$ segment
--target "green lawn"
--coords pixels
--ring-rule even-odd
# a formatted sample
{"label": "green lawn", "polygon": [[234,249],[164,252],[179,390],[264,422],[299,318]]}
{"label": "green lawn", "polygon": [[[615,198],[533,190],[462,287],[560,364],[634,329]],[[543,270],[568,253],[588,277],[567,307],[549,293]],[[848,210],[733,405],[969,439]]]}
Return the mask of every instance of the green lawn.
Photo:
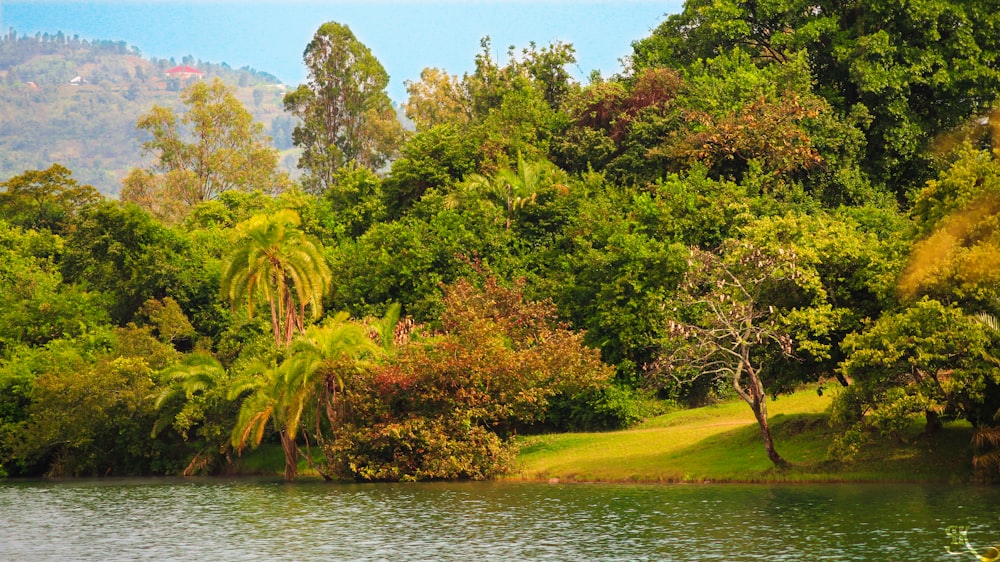
{"label": "green lawn", "polygon": [[832,481],[968,481],[971,476],[970,428],[967,423],[946,424],[945,429],[931,436],[921,435],[922,427],[916,424],[906,442],[881,442],[868,448],[854,461],[846,464],[830,461],[827,454],[833,435],[825,413],[832,400],[829,393],[820,397],[813,387],[769,402],[768,407],[777,451],[794,466],[782,472],[774,469],[765,454],[758,427],[748,406],[739,400],[702,408],[673,412],[652,419],[632,429],[614,432],[558,434],[522,437],[519,465],[508,477],[529,480],[671,482],[735,481],[744,482],[768,481],[787,482]]}

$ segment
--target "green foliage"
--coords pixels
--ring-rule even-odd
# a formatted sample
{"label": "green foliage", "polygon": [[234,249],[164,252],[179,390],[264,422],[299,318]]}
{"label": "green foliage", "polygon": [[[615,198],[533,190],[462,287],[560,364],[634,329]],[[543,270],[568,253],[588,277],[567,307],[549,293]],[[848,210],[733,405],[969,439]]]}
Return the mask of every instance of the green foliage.
{"label": "green foliage", "polygon": [[500,476],[509,470],[516,458],[516,452],[512,444],[485,428],[452,418],[438,419],[423,417],[411,417],[396,423],[385,423],[364,427],[348,426],[330,450],[330,455],[340,461],[335,466],[337,472],[359,480],[372,481],[406,481],[456,479],[484,480]]}
{"label": "green foliage", "polygon": [[469,138],[461,134],[458,128],[450,124],[443,124],[414,135],[402,148],[400,157],[393,162],[390,175],[383,183],[387,209],[391,217],[400,217],[408,210],[431,188],[447,192],[451,186],[475,170],[476,163],[474,146]]}
{"label": "green foliage", "polygon": [[285,109],[301,119],[293,133],[294,144],[303,150],[298,166],[308,174],[303,180],[310,191],[322,192],[334,185],[336,172],[340,167],[352,163],[375,170],[381,168],[395,153],[403,139],[403,131],[385,90],[388,84],[388,75],[369,49],[358,40],[346,25],[330,21],[321,26],[305,49],[303,60],[309,74],[309,82],[286,94],[284,100]]}
{"label": "green foliage", "polygon": [[319,246],[298,230],[300,218],[294,211],[283,210],[271,216],[258,215],[238,225],[240,238],[228,259],[221,281],[221,294],[234,308],[245,303],[250,316],[260,301],[268,303],[274,340],[277,346],[288,345],[295,333],[303,331],[307,309],[312,317],[318,317],[322,310],[322,300],[330,285],[330,272]]}
{"label": "green foliage", "polygon": [[10,224],[26,229],[39,230],[44,229],[56,234],[65,234],[70,225],[78,216],[82,209],[88,205],[98,202],[101,198],[97,191],[89,185],[80,185],[72,177],[72,172],[59,164],[54,164],[45,170],[27,171],[0,184],[0,216]]}
{"label": "green foliage", "polygon": [[324,192],[323,200],[331,206],[331,220],[336,224],[335,228],[344,236],[355,238],[361,235],[375,224],[383,220],[386,214],[383,196],[382,180],[371,170],[352,164],[338,170],[335,175],[333,185]]}
{"label": "green foliage", "polygon": [[66,250],[60,266],[63,277],[79,282],[87,289],[105,294],[110,300],[109,312],[113,321],[121,325],[130,322],[143,303],[152,298],[159,299],[169,295],[176,300],[186,312],[207,306],[206,298],[215,298],[206,289],[213,281],[200,276],[202,256],[195,254],[188,241],[175,231],[170,230],[138,207],[110,202],[105,202],[87,208],[81,215],[78,223],[66,239]]}
{"label": "green foliage", "polygon": [[895,0],[873,4],[858,2],[808,2],[801,0],[750,3],[733,0],[690,0],[680,14],[671,15],[650,37],[633,43],[633,64],[638,68],[663,65],[683,68],[738,47],[753,57],[759,66],[784,65],[798,52],[806,50],[815,75],[823,79],[814,87],[842,116],[864,116],[865,145],[864,168],[880,184],[893,188],[899,197],[929,177],[928,141],[936,134],[949,129],[986,110],[995,98],[1000,75],[997,69],[998,46],[996,33],[998,6],[994,1],[968,3],[958,0],[934,0],[916,4]]}
{"label": "green foliage", "polygon": [[924,298],[898,313],[884,315],[862,333],[848,336],[843,345],[848,355],[842,366],[843,374],[853,382],[836,400],[833,421],[846,435],[836,452],[847,455],[856,450],[857,444],[871,427],[898,436],[913,415],[926,415],[929,431],[934,431],[937,417],[966,418],[975,421],[987,421],[978,418],[988,384],[1000,383],[1000,372],[987,354],[991,344],[982,324],[967,316],[959,308]]}
{"label": "green foliage", "polygon": [[181,93],[180,100],[187,110],[179,118],[170,107],[155,106],[137,120],[137,127],[153,137],[142,144],[144,152],[155,156],[155,163],[147,169],[133,168],[123,182],[122,199],[140,205],[165,222],[172,223],[181,221],[193,205],[210,200],[228,190],[281,192],[289,182],[286,175],[277,172],[278,151],[269,146],[261,124],[254,122],[252,116],[235,96],[233,90],[217,78],[209,85],[202,81],[195,82]]}
{"label": "green foliage", "polygon": [[469,273],[467,258],[482,256],[499,268],[512,259],[509,255],[509,233],[502,228],[502,219],[498,216],[486,217],[445,209],[442,203],[428,211],[429,217],[412,216],[396,222],[380,223],[353,242],[341,244],[331,251],[330,260],[333,273],[333,306],[347,309],[359,317],[377,315],[392,302],[405,303],[406,313],[419,321],[433,321],[441,311],[442,283],[450,283]]}
{"label": "green foliage", "polygon": [[545,421],[545,426],[562,432],[569,431],[591,431],[625,429],[632,426],[662,411],[654,400],[631,388],[612,384],[567,397],[557,396],[552,398]]}
{"label": "green foliage", "polygon": [[34,378],[30,389],[30,403],[24,411],[24,418],[12,426],[5,426],[4,436],[9,465],[25,475],[43,473],[59,476],[138,474],[170,470],[177,461],[168,443],[151,442],[147,436],[155,418],[151,396],[154,387],[153,372],[172,360],[174,352],[143,331],[131,328],[118,330],[108,341],[110,347],[91,347],[81,342],[62,340],[28,353],[22,359]]}
{"label": "green foliage", "polygon": [[22,232],[0,221],[0,358],[21,346],[38,346],[58,338],[73,338],[107,323],[109,319],[104,308],[105,302],[101,295],[86,291],[75,285],[63,283],[63,278],[52,260],[62,252],[62,240],[45,232],[41,233],[32,231]]}
{"label": "green foliage", "polygon": [[278,365],[263,370],[257,380],[246,383],[239,381],[230,388],[230,396],[234,398],[243,392],[245,385],[253,388],[252,393],[243,400],[236,424],[232,431],[232,443],[238,450],[249,444],[259,446],[269,422],[273,422],[281,440],[285,456],[285,478],[290,481],[296,477],[298,450],[295,442],[300,430],[311,435],[322,446],[325,441],[325,433],[337,430],[339,405],[337,395],[344,392],[346,373],[356,370],[356,361],[363,356],[377,353],[381,349],[369,339],[365,330],[357,323],[349,322],[347,313],[340,313],[319,326],[314,326],[292,342],[285,360]]}

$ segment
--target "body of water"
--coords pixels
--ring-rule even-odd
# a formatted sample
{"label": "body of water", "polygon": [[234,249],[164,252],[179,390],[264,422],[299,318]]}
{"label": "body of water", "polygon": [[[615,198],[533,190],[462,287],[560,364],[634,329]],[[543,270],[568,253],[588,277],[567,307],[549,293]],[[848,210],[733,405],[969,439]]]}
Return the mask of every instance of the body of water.
{"label": "body of water", "polygon": [[989,557],[989,548],[1000,544],[1000,489],[959,486],[875,485],[654,485],[561,484],[498,482],[484,483],[358,484],[294,483],[254,480],[149,480],[0,482],[0,560],[456,560],[480,562],[492,560],[701,560],[977,560],[964,544]]}

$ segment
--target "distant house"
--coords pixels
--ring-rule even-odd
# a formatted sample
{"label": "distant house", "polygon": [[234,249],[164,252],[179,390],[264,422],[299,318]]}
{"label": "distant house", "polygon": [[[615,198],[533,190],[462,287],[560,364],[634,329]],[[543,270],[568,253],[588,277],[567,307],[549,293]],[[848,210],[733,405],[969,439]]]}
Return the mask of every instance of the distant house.
{"label": "distant house", "polygon": [[88,81],[80,76],[76,76],[76,77],[69,81],[69,84],[76,86],[77,86],[88,83],[86,82]]}
{"label": "distant house", "polygon": [[177,66],[166,71],[168,78],[173,78],[181,80],[186,80],[192,78],[196,78],[200,79],[205,73],[190,66]]}

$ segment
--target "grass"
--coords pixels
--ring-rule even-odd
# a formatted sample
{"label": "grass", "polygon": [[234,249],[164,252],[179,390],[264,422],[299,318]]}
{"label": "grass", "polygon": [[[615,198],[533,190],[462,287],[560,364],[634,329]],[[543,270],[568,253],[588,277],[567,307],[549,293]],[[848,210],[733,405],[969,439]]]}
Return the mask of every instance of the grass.
{"label": "grass", "polygon": [[509,477],[514,479],[608,482],[767,482],[968,481],[971,477],[971,427],[962,423],[946,424],[944,430],[928,436],[921,433],[923,427],[915,422],[905,442],[883,441],[866,448],[850,464],[830,460],[828,453],[834,434],[828,424],[826,411],[833,399],[828,395],[820,397],[814,388],[809,388],[768,403],[773,435],[778,452],[794,466],[784,470],[776,470],[767,458],[756,422],[748,406],[739,400],[702,408],[673,412],[651,419],[635,428],[616,432],[558,434],[522,437],[519,465]]}
{"label": "grass", "polygon": [[[263,443],[255,448],[244,450],[242,454],[234,458],[235,464],[228,469],[232,474],[254,476],[283,477],[285,462],[284,451],[279,443]],[[318,473],[308,465],[304,455],[300,454],[298,462],[299,477],[307,479],[321,477]],[[320,463],[324,462],[321,451],[314,445],[311,450],[314,463]]]}

